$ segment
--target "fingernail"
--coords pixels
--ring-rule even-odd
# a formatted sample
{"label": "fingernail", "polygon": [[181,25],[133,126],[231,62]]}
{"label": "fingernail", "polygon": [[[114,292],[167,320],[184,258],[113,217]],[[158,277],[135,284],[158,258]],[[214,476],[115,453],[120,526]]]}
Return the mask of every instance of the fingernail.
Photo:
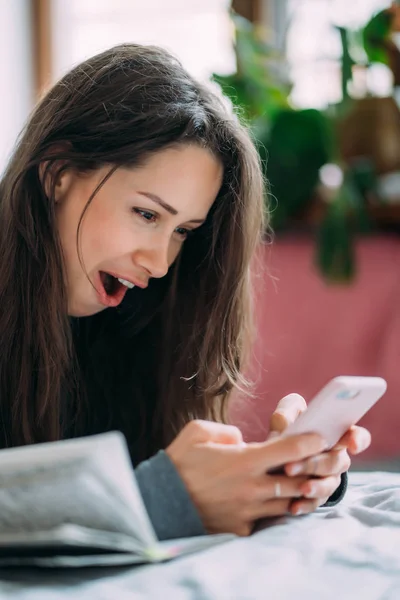
{"label": "fingernail", "polygon": [[355,442],[355,450],[357,453],[361,453],[362,452],[368,448],[369,444],[367,440],[362,440],[362,439]]}
{"label": "fingernail", "polygon": [[296,475],[302,472],[303,468],[304,467],[300,464],[294,464],[290,466],[288,470],[291,475]]}
{"label": "fingernail", "polygon": [[296,509],[293,514],[296,516],[298,516],[306,513],[305,512],[301,507],[300,507]]}
{"label": "fingernail", "polygon": [[307,484],[307,490],[305,494],[304,492],[304,496],[307,498],[311,498],[314,497],[316,490],[315,486],[312,484]]}

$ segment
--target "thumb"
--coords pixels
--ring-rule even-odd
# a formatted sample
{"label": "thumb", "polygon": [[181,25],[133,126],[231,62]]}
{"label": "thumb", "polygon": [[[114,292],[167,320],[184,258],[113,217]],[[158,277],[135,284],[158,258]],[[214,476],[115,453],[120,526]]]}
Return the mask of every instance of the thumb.
{"label": "thumb", "polygon": [[282,433],[287,428],[289,424],[293,423],[297,418],[307,407],[307,405],[303,397],[299,394],[295,393],[291,393],[281,399],[278,404],[270,419],[270,432],[274,435]]}
{"label": "thumb", "polygon": [[206,443],[208,442],[224,444],[243,444],[243,437],[240,429],[235,426],[231,425],[203,420],[195,420],[186,425],[192,443]]}
{"label": "thumb", "polygon": [[186,424],[177,436],[165,450],[166,454],[175,465],[180,472],[187,460],[188,454],[194,448],[202,444],[212,446],[212,444],[217,444],[229,446],[241,446],[245,445],[240,430],[235,426],[203,420],[193,420]]}

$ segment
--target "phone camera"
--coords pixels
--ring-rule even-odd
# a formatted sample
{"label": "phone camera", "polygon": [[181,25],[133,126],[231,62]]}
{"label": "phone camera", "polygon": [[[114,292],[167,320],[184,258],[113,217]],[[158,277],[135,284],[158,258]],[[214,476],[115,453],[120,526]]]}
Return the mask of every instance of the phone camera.
{"label": "phone camera", "polygon": [[360,391],[361,390],[341,390],[336,394],[336,398],[339,399],[352,399],[359,395]]}

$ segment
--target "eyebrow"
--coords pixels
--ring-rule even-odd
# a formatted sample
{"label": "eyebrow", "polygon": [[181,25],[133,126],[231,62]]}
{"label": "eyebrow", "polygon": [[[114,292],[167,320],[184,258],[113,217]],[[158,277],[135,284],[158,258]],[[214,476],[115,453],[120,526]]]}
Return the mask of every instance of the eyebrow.
{"label": "eyebrow", "polygon": [[[158,204],[163,208],[169,213],[173,215],[178,215],[178,211],[170,205],[163,200],[158,196],[152,193],[143,191],[138,191],[137,193],[146,197],[154,202]],[[204,223],[206,219],[193,219],[186,221],[189,223]]]}

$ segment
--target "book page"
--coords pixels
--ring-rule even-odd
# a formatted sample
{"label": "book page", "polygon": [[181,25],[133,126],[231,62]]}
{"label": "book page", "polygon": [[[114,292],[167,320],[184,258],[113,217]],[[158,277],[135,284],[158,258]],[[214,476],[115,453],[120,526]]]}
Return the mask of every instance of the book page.
{"label": "book page", "polygon": [[106,532],[120,533],[134,537],[146,547],[158,543],[155,534],[147,514],[134,476],[124,438],[119,432],[86,438],[0,451],[0,532],[4,534],[50,530],[69,523]]}
{"label": "book page", "polygon": [[209,548],[236,539],[234,535],[226,534],[203,536],[160,542],[156,546],[145,550],[140,546],[135,544],[134,538],[108,532],[101,532],[77,526],[65,525],[57,529],[43,533],[39,532],[19,534],[10,537],[0,534],[0,567],[16,565],[55,567],[72,567],[133,564],[142,563],[156,563],[170,560],[177,557],[204,550]]}
{"label": "book page", "polygon": [[7,534],[0,533],[0,561],[11,556],[17,557],[25,557],[54,555],[54,549],[57,548],[57,553],[65,555],[82,555],[93,554],[96,550],[102,553],[132,553],[144,556],[143,545],[132,537],[120,533],[106,532],[75,525],[63,525],[50,530]]}

